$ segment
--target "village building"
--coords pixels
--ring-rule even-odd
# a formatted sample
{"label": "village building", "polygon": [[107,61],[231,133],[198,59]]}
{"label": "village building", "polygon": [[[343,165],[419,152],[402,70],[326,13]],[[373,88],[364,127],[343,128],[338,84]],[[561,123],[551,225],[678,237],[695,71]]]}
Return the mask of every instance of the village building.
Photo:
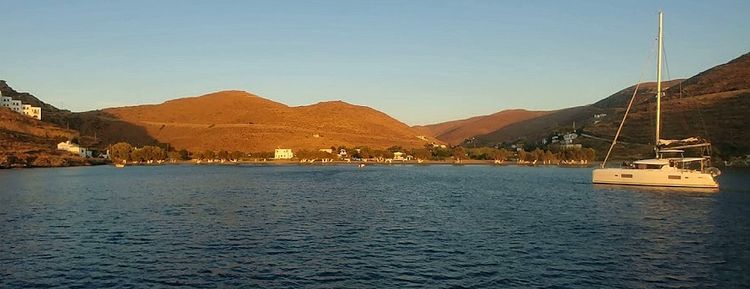
{"label": "village building", "polygon": [[10,97],[6,96],[2,96],[2,94],[0,91],[0,107],[4,107],[8,108],[17,113],[32,117],[36,119],[41,120],[41,108],[39,107],[32,106],[28,104],[24,104],[19,100],[15,100]]}
{"label": "village building", "polygon": [[396,161],[407,161],[412,159],[413,157],[410,155],[405,154],[407,153],[401,152],[394,152],[393,155],[393,160]]}
{"label": "village building", "polygon": [[319,149],[320,152],[325,152],[331,154],[333,153],[333,149],[329,148],[322,148],[324,149]]}
{"label": "village building", "polygon": [[63,151],[67,151],[74,154],[78,155],[82,157],[91,158],[93,154],[93,152],[92,151],[80,146],[80,145],[66,141],[67,142],[62,142],[57,144],[57,149]]}
{"label": "village building", "polygon": [[563,139],[565,144],[572,144],[574,139],[575,139],[579,136],[575,133],[569,133],[564,135],[563,134]]}
{"label": "village building", "polygon": [[22,107],[22,113],[25,115],[32,117],[36,119],[41,120],[41,108],[39,107],[35,107],[28,104],[23,104]]}
{"label": "village building", "polygon": [[274,158],[277,159],[292,159],[294,156],[292,149],[275,149]]}

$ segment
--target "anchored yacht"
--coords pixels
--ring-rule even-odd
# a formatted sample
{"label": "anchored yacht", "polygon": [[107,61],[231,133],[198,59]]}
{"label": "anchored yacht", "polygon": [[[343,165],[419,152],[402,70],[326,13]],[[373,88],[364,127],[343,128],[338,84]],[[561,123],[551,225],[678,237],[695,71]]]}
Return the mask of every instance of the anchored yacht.
{"label": "anchored yacht", "polygon": [[[699,138],[694,137],[682,140],[664,140],[660,138],[662,82],[661,75],[662,71],[663,37],[663,13],[659,11],[658,47],[656,113],[655,158],[635,161],[629,164],[625,164],[620,168],[604,168],[619,135],[637,92],[637,85],[611,146],[600,168],[592,171],[592,183],[599,184],[648,186],[669,187],[708,188],[718,188],[719,185],[715,178],[721,173],[717,168],[711,167],[711,154],[710,143]],[[686,149],[701,151],[699,157],[685,157],[684,153]]]}

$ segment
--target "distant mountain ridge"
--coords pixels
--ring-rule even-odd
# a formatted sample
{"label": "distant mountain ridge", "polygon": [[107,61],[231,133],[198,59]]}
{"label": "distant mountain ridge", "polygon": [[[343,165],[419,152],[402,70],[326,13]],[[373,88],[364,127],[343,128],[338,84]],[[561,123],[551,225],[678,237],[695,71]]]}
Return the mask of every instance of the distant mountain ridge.
{"label": "distant mountain ridge", "polygon": [[[303,106],[291,107],[247,92],[234,90],[172,100],[157,104],[113,108],[77,113],[59,109],[43,102],[30,94],[16,91],[0,80],[0,90],[5,94],[43,108],[43,121],[77,130],[84,145],[103,147],[114,142],[127,141],[137,145],[162,143],[172,147],[193,150],[218,149],[249,151],[269,151],[275,148],[314,149],[335,146],[368,146],[374,148],[384,148],[392,146],[421,147],[427,143],[416,136],[427,135],[452,144],[460,144],[467,139],[474,139],[474,145],[493,145],[503,142],[537,142],[554,131],[571,128],[573,123],[588,134],[607,140],[614,135],[635,86],[628,87],[592,104],[551,111],[504,110],[493,114],[429,125],[410,127],[384,113],[365,106],[354,105],[340,101],[332,101]],[[685,80],[680,79],[665,82],[665,96],[662,100],[664,138],[680,138],[700,134],[711,140],[722,154],[750,153],[750,130],[746,129],[750,120],[750,52],[735,59],[707,70]],[[642,144],[653,143],[655,83],[642,83],[622,135],[622,140]],[[594,120],[595,113],[606,117]]]}
{"label": "distant mountain ridge", "polygon": [[433,136],[440,140],[448,143],[452,145],[457,145],[472,137],[479,135],[487,134],[518,122],[524,121],[552,113],[551,111],[530,111],[522,109],[514,109],[510,110],[504,110],[493,114],[473,117],[465,119],[445,122],[436,124],[420,126],[414,126],[415,129],[422,131],[429,135]]}
{"label": "distant mountain ridge", "polygon": [[[222,91],[201,96],[171,100],[161,104],[111,108],[90,113],[107,123],[99,123],[100,129],[93,128],[97,124],[89,124],[84,129],[95,130],[106,142],[129,141],[138,144],[153,141],[191,150],[214,150],[271,151],[276,148],[309,149],[329,148],[333,146],[365,146],[382,149],[392,146],[413,147],[422,147],[426,142],[416,137],[419,134],[406,125],[381,112],[368,107],[355,105],[340,101],[330,101],[304,106],[292,107],[266,99],[244,91]],[[140,137],[123,135],[105,126],[128,125],[142,129]],[[144,138],[143,133],[152,139]]]}
{"label": "distant mountain ridge", "polygon": [[[717,151],[728,154],[750,153],[750,112],[750,52],[735,59],[707,70],[687,79],[679,79],[663,82],[666,96],[662,98],[663,135],[666,138],[681,138],[700,134],[712,141]],[[537,142],[556,130],[572,128],[573,122],[579,128],[590,134],[609,139],[614,135],[635,88],[635,84],[592,104],[562,109],[506,124],[491,132],[461,135],[462,139],[475,138],[480,145],[493,145],[504,142]],[[656,84],[652,82],[640,84],[633,108],[623,129],[621,139],[636,143],[653,144]],[[467,119],[424,126],[432,129],[423,130],[442,140],[449,142],[459,140],[446,136],[446,131],[468,131],[473,124]],[[592,117],[596,114],[607,114],[604,118],[596,120]]]}

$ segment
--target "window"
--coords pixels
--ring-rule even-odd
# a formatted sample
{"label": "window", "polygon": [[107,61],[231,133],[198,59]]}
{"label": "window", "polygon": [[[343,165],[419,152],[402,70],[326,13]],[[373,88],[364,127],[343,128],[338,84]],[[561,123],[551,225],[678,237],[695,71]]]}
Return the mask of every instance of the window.
{"label": "window", "polygon": [[621,174],[621,178],[631,178],[634,176],[631,174]]}
{"label": "window", "polygon": [[670,175],[669,174],[668,179],[675,180],[680,180],[681,178],[681,176],[677,175]]}

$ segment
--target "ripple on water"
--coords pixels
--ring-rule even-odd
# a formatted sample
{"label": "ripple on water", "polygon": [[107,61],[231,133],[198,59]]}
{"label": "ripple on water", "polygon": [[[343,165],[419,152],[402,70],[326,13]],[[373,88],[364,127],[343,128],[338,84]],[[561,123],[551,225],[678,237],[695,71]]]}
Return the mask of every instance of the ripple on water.
{"label": "ripple on water", "polygon": [[164,287],[208,288],[225,287],[344,288],[449,287],[472,288],[678,288],[750,288],[750,219],[750,195],[747,171],[727,171],[722,177],[722,192],[704,195],[612,188],[600,189],[589,185],[590,170],[576,169],[465,166],[425,167],[257,167],[168,166],[164,167],[138,167],[116,170],[104,166],[72,170],[17,170],[0,172],[0,236],[0,288],[105,287],[135,288]]}

